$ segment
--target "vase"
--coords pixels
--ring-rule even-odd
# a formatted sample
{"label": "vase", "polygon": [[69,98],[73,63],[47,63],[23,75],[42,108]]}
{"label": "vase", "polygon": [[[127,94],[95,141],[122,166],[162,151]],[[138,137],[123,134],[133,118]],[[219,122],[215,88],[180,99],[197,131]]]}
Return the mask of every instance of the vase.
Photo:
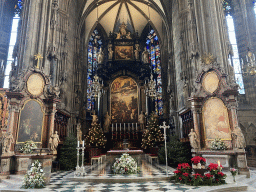
{"label": "vase", "polygon": [[235,177],[234,175],[233,178],[233,182],[236,182]]}

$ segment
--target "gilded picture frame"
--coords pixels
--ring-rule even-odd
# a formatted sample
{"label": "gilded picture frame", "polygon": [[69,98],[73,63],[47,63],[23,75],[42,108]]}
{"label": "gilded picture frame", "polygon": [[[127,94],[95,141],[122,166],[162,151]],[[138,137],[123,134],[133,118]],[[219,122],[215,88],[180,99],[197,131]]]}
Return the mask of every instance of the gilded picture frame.
{"label": "gilded picture frame", "polygon": [[18,126],[16,143],[23,143],[28,140],[32,140],[35,143],[42,143],[43,136],[44,122],[45,115],[44,108],[43,104],[38,101],[34,99],[30,99],[26,101],[25,101],[19,115],[19,121]]}
{"label": "gilded picture frame", "polygon": [[132,60],[134,59],[133,52],[133,46],[115,46],[115,60]]}

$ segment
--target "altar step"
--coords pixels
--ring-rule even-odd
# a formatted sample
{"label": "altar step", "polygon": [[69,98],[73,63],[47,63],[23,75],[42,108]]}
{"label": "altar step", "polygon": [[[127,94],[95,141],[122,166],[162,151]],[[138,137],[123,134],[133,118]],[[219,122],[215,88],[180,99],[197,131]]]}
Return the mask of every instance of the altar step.
{"label": "altar step", "polygon": [[168,177],[166,174],[166,170],[165,165],[157,165],[159,164],[152,165],[143,160],[142,160],[139,166],[141,167],[141,172],[137,174],[124,175],[116,174],[111,173],[111,166],[113,165],[108,162],[99,165],[87,166],[85,167],[86,175],[84,176],[75,176],[74,173],[67,179],[73,181],[87,182],[91,182],[102,183],[100,182],[109,183],[126,183],[139,182],[160,181],[169,181],[171,176],[173,175],[174,168],[168,167]]}

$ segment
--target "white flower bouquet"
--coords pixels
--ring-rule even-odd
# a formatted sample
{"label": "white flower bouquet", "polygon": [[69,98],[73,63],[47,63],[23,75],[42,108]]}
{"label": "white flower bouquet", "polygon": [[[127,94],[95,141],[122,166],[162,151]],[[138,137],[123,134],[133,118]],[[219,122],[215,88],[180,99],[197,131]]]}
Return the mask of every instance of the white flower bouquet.
{"label": "white flower bouquet", "polygon": [[128,155],[130,154],[124,153],[126,154],[121,154],[123,155],[119,158],[116,158],[116,162],[113,164],[112,169],[115,174],[137,174],[135,173],[139,172],[139,167],[137,166],[137,162],[130,156]]}
{"label": "white flower bouquet", "polygon": [[219,138],[216,138],[215,140],[211,142],[211,144],[210,149],[213,150],[226,150],[227,148],[226,144]]}
{"label": "white flower bouquet", "polygon": [[33,153],[33,149],[37,149],[37,147],[35,143],[31,140],[27,140],[29,141],[25,141],[23,145],[19,150],[22,154],[23,153],[29,154]]}
{"label": "white flower bouquet", "polygon": [[41,163],[37,160],[33,163],[32,164],[31,169],[27,171],[27,174],[25,175],[23,183],[22,188],[29,189],[37,188],[41,188],[45,187],[44,175],[43,170],[41,166]]}

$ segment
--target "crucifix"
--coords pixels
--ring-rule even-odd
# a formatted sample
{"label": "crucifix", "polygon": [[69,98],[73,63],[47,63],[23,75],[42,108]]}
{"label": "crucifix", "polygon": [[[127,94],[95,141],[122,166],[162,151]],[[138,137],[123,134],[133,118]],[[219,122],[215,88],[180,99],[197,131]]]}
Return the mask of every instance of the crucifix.
{"label": "crucifix", "polygon": [[36,68],[40,69],[39,68],[39,65],[40,59],[43,59],[42,55],[39,53],[35,55],[34,56],[36,61],[37,59],[37,63]]}
{"label": "crucifix", "polygon": [[168,128],[170,128],[169,124],[167,127],[165,120],[163,123],[163,127],[161,124],[159,127],[164,129],[164,133],[165,145],[165,151],[166,165],[166,172],[168,178],[168,170],[167,166],[168,168],[167,154],[166,138],[166,128],[170,129]]}

